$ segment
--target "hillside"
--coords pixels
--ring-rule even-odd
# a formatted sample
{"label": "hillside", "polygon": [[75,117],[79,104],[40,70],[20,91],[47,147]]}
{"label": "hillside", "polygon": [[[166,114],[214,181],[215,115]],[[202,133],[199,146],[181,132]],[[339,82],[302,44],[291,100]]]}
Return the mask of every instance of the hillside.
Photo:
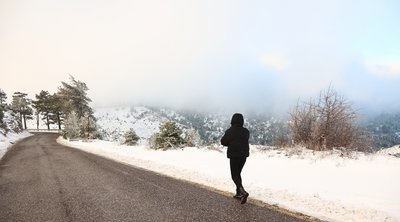
{"label": "hillside", "polygon": [[383,113],[379,115],[371,117],[368,121],[364,124],[367,130],[372,134],[373,140],[373,146],[378,149],[391,147],[395,145],[400,144],[400,113],[395,112],[393,113]]}
{"label": "hillside", "polygon": [[[167,120],[174,120],[184,132],[188,129],[193,128],[197,130],[203,143],[207,144],[217,142],[224,132],[230,125],[230,115],[214,114],[208,114],[186,111],[178,111],[170,109],[161,108],[143,107],[138,107],[112,108],[106,108],[96,109],[95,113],[100,129],[100,133],[104,140],[113,141],[118,141],[125,132],[132,127],[141,139],[141,143],[145,143],[153,133],[158,132],[158,128],[161,123]],[[246,117],[245,122],[245,126],[251,131],[251,138],[250,140],[252,144],[272,144],[275,138],[281,134],[285,134],[286,130],[283,121],[274,118],[260,117]]]}

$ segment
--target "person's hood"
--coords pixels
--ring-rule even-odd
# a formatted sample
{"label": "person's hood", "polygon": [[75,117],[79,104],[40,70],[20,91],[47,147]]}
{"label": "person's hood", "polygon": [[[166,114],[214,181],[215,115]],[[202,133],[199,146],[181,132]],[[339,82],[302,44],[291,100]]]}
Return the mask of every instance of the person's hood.
{"label": "person's hood", "polygon": [[244,123],[244,119],[242,114],[239,113],[235,113],[232,117],[231,121],[231,125],[236,126],[238,126],[243,127]]}

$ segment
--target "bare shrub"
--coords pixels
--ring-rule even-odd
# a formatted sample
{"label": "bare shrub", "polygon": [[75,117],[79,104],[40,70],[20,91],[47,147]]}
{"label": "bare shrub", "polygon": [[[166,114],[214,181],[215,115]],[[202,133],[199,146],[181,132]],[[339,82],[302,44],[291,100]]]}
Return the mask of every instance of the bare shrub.
{"label": "bare shrub", "polygon": [[350,103],[341,96],[330,86],[326,91],[321,91],[319,97],[315,100],[312,99],[308,102],[297,104],[290,114],[290,126],[293,136],[293,143],[303,145],[312,150],[331,150],[335,147],[344,147],[348,149],[362,151],[368,151],[370,148],[370,139],[368,139],[368,135],[356,124],[357,114],[352,108]]}
{"label": "bare shrub", "polygon": [[292,145],[290,141],[290,136],[288,134],[280,133],[279,133],[274,140],[273,145],[274,146],[279,147],[277,148],[290,147]]}

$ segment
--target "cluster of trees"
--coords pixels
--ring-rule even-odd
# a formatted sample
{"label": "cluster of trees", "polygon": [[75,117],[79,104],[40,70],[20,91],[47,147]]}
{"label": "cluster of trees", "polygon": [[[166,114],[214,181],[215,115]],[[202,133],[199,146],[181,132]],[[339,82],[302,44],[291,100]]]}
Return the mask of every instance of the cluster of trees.
{"label": "cluster of trees", "polygon": [[85,83],[80,81],[76,80],[71,76],[70,79],[70,83],[62,82],[62,86],[59,89],[58,93],[60,97],[63,102],[63,111],[65,114],[65,119],[64,128],[62,133],[65,138],[78,138],[93,139],[99,137],[97,124],[94,115],[94,111],[89,105],[91,99],[87,95],[88,88]]}
{"label": "cluster of trees", "polygon": [[[150,148],[155,149],[167,149],[179,147],[186,146],[192,147],[200,145],[201,141],[199,133],[195,129],[191,128],[184,133],[183,132],[175,121],[169,120],[160,124],[158,133],[155,133],[150,137],[149,142]],[[130,145],[136,145],[140,139],[132,128],[126,132],[123,137],[123,144]]]}
{"label": "cluster of trees", "polygon": [[94,138],[98,136],[97,131],[96,120],[93,115],[93,109],[88,105],[91,101],[87,94],[88,88],[85,83],[75,79],[73,76],[70,76],[70,83],[62,82],[62,86],[59,87],[57,92],[53,94],[43,90],[38,94],[35,95],[35,99],[29,99],[27,94],[22,92],[16,92],[13,94],[11,103],[7,105],[6,100],[7,96],[5,92],[0,89],[0,123],[3,123],[4,112],[9,111],[18,121],[20,129],[27,129],[27,119],[33,119],[36,115],[37,129],[39,129],[40,117],[44,122],[49,130],[51,124],[57,124],[59,130],[62,130],[63,137],[70,138]]}
{"label": "cluster of trees", "polygon": [[[26,119],[32,119],[32,106],[31,108],[32,101],[27,98],[27,93],[15,92],[12,97],[12,101],[9,105],[6,100],[8,95],[1,89],[0,90],[0,127],[4,135],[10,130],[17,132],[21,131],[24,127],[26,129]],[[13,119],[9,119],[7,123],[4,121],[5,113],[9,111]],[[10,125],[13,127],[10,129]]]}
{"label": "cluster of trees", "polygon": [[[192,128],[188,129],[183,133],[176,122],[171,120],[169,120],[162,123],[159,127],[159,132],[154,134],[150,137],[149,142],[150,148],[155,149],[166,149],[180,147],[185,146],[192,147],[197,146],[201,144],[201,140],[198,131]],[[132,146],[137,144],[140,139],[136,133],[131,127],[123,136],[123,142],[121,143]]]}
{"label": "cluster of trees", "polygon": [[150,147],[153,149],[165,149],[179,147],[184,146],[195,146],[200,145],[201,142],[199,133],[195,129],[191,128],[186,131],[184,137],[182,130],[178,126],[176,122],[170,120],[161,124],[159,128],[159,132],[152,135],[149,140]]}

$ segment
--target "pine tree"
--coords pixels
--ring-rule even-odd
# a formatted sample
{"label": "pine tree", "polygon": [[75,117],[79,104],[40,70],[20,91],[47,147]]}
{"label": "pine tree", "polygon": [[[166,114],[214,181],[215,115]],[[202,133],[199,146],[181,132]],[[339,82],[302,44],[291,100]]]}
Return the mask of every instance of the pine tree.
{"label": "pine tree", "polygon": [[80,137],[88,139],[98,136],[96,122],[93,111],[89,104],[91,100],[87,95],[88,88],[85,83],[75,79],[73,76],[70,76],[70,83],[62,82],[62,86],[60,87],[56,98],[59,97],[58,101],[62,101],[62,107],[68,120],[70,113],[75,113],[77,119],[80,126]]}
{"label": "pine tree", "polygon": [[33,105],[36,110],[38,115],[40,114],[43,115],[42,121],[43,120],[46,122],[47,128],[49,131],[50,129],[50,124],[53,123],[50,118],[51,112],[51,100],[49,92],[47,91],[42,90],[40,93],[35,95],[36,99],[37,100],[32,101],[33,103]]}
{"label": "pine tree", "polygon": [[149,138],[149,142],[150,148],[155,149],[159,149],[163,148],[163,144],[162,139],[160,135],[160,133],[155,133]]}
{"label": "pine tree", "polygon": [[60,95],[56,93],[55,93],[49,97],[50,102],[50,108],[51,112],[49,116],[49,117],[54,124],[55,122],[58,126],[58,129],[61,130],[61,127],[63,122],[65,118],[65,113],[63,110],[63,104],[62,99]]}
{"label": "pine tree", "polygon": [[184,140],[187,146],[192,147],[194,147],[200,145],[201,141],[200,136],[198,132],[198,131],[193,128],[191,128],[186,131],[185,139]]}
{"label": "pine tree", "polygon": [[0,123],[3,123],[4,113],[6,110],[6,104],[7,106],[6,102],[7,96],[5,92],[1,89],[0,90]]}
{"label": "pine tree", "polygon": [[140,138],[137,135],[135,131],[132,128],[124,134],[124,143],[122,143],[130,146],[136,145]]}
{"label": "pine tree", "polygon": [[79,127],[80,137],[83,138],[90,139],[94,139],[98,137],[97,127],[96,120],[92,115],[87,115],[86,113],[86,115],[80,118],[79,119]]}
{"label": "pine tree", "polygon": [[79,119],[74,111],[72,112],[71,112],[65,120],[64,125],[64,129],[62,130],[62,134],[64,138],[72,139],[76,139],[80,137],[80,130],[79,123]]}
{"label": "pine tree", "polygon": [[153,135],[150,139],[150,147],[156,149],[165,148],[163,149],[175,147],[182,145],[184,140],[181,136],[182,132],[181,130],[174,121],[167,121],[163,123],[159,126],[160,132]]}
{"label": "pine tree", "polygon": [[3,123],[4,113],[4,111],[2,107],[0,107],[0,124]]}
{"label": "pine tree", "polygon": [[62,82],[62,86],[59,89],[58,95],[59,95],[64,103],[63,102],[64,109],[67,115],[73,111],[75,112],[78,118],[80,118],[86,115],[93,115],[93,111],[89,104],[91,100],[87,95],[88,88],[85,83],[75,79],[73,76],[70,76],[71,83]]}
{"label": "pine tree", "polygon": [[28,119],[32,119],[33,109],[32,111],[31,104],[31,100],[27,98],[27,93],[15,92],[13,96],[13,99],[10,108],[14,113],[18,115],[19,114],[21,125],[20,127],[23,128],[22,123],[23,121],[24,125],[24,129],[27,129],[26,120]]}
{"label": "pine tree", "polygon": [[5,106],[6,104],[7,95],[6,94],[1,88],[0,91],[0,106]]}

